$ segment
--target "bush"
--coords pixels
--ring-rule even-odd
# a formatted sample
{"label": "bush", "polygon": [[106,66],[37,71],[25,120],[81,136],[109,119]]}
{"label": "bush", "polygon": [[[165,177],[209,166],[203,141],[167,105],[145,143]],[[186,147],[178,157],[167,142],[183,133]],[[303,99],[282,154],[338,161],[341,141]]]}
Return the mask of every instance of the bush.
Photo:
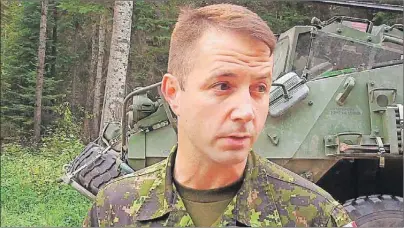
{"label": "bush", "polygon": [[64,128],[55,129],[51,135],[43,138],[42,143],[38,148],[28,147],[24,147],[15,143],[3,145],[1,156],[1,226],[62,226],[67,227],[76,226],[81,226],[83,220],[90,206],[91,202],[71,187],[56,182],[57,179],[63,175],[63,166],[72,160],[80,153],[84,146],[79,139],[79,135],[74,133],[71,126]]}

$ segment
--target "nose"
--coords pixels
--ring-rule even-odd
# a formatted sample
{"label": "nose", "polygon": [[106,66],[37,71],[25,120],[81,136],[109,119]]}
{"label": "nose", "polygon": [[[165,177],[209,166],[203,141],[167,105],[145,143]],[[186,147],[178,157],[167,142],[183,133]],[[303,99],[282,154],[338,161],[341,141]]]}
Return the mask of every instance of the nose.
{"label": "nose", "polygon": [[234,121],[238,121],[246,123],[254,119],[255,118],[253,105],[251,96],[248,90],[248,93],[243,93],[234,100],[235,104],[235,107],[231,113],[231,114],[230,118]]}

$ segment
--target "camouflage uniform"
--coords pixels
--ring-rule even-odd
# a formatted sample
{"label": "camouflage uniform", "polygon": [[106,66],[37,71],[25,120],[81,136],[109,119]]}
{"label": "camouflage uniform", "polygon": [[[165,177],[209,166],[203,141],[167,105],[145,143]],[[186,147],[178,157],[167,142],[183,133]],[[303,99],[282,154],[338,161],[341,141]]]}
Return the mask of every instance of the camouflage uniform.
{"label": "camouflage uniform", "polygon": [[[322,189],[301,177],[259,156],[255,152],[251,151],[248,157],[247,165],[244,175],[244,180],[241,188],[220,217],[212,226],[268,226],[272,227],[281,226],[309,226],[313,227],[324,226],[343,226],[351,222],[350,218],[341,205]],[[194,226],[193,222],[185,207],[183,202],[173,183],[173,166],[175,159],[176,147],[174,147],[168,158],[158,163],[134,173],[117,179],[106,185],[99,193],[83,224],[85,226],[168,226],[173,227]]]}

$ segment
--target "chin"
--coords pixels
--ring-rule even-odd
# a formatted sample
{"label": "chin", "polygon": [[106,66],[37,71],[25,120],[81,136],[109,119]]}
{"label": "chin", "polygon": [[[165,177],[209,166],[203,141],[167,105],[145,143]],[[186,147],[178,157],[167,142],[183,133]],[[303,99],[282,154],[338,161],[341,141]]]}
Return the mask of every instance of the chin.
{"label": "chin", "polygon": [[247,158],[250,150],[248,149],[249,150],[235,151],[217,151],[217,154],[213,154],[211,158],[213,161],[219,164],[224,165],[235,165],[244,162]]}

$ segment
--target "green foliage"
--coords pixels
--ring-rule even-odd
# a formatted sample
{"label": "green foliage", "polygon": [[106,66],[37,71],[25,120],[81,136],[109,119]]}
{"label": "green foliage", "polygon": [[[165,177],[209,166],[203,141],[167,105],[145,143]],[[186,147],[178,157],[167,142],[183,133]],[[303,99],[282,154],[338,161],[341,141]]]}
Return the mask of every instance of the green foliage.
{"label": "green foliage", "polygon": [[373,23],[377,26],[382,24],[393,25],[397,23],[403,23],[403,18],[398,18],[396,14],[391,13],[387,12],[378,12],[374,14]]}
{"label": "green foliage", "polygon": [[[33,125],[33,115],[34,111],[37,61],[37,53],[39,37],[40,10],[41,12],[40,2],[31,2],[24,1],[18,2],[10,3],[9,13],[14,16],[9,18],[9,22],[4,27],[5,39],[2,43],[2,81],[5,85],[2,87],[1,106],[1,121],[5,128],[2,127],[2,137],[14,138],[18,136],[28,136]],[[56,100],[64,96],[58,93],[57,86],[60,82],[53,77],[49,77],[49,71],[45,72],[43,99],[43,109],[51,111]],[[11,128],[15,131],[3,131]]]}
{"label": "green foliage", "polygon": [[76,124],[67,102],[55,108],[60,117],[54,124],[55,128],[48,128],[39,148],[25,147],[15,143],[5,144],[1,150],[1,218],[3,226],[63,226],[67,227],[76,226],[81,226],[83,220],[90,206],[91,202],[71,187],[56,182],[63,174],[63,166],[73,160],[82,150],[84,146],[80,141],[79,135],[80,127]]}
{"label": "green foliage", "polygon": [[[40,1],[25,1],[1,0],[1,7],[1,106],[0,114],[2,143],[6,142],[1,151],[1,220],[3,226],[80,226],[90,202],[69,186],[64,186],[54,181],[62,175],[62,166],[71,161],[83,148],[80,139],[82,128],[81,121],[85,113],[82,108],[88,91],[86,85],[89,75],[91,51],[92,25],[99,22],[99,16],[104,13],[108,15],[107,44],[112,22],[109,12],[113,3],[104,1],[58,0],[49,1],[46,59],[42,114],[42,144],[37,148],[21,145],[18,141],[30,136],[33,124],[39,30],[41,6]],[[196,7],[222,1],[210,0],[181,0],[159,1],[139,0],[135,2],[133,16],[129,76],[127,80],[129,89],[139,86],[144,86],[157,82],[166,71],[167,66],[170,36],[177,18],[180,6],[189,5]],[[227,2],[246,6],[267,21],[274,33],[281,33],[296,25],[308,24],[313,16],[325,20],[330,18],[334,8],[324,5],[298,1],[277,1],[227,0]],[[362,10],[362,15],[370,15],[376,25],[402,23],[402,15],[392,13],[367,11]],[[349,16],[356,16],[358,11],[340,7],[338,13]],[[398,5],[399,0],[388,0]],[[73,80],[76,87],[73,91]],[[105,49],[108,54],[108,45]]]}
{"label": "green foliage", "polygon": [[[154,83],[160,80],[167,67],[168,55],[170,36],[176,17],[176,12],[166,4],[158,4],[148,1],[141,0],[135,2],[133,16],[133,21],[132,25],[133,31],[130,59],[132,63],[132,73],[133,77],[127,80],[135,87],[142,86]],[[134,81],[131,83],[131,79]]]}
{"label": "green foliage", "polygon": [[55,108],[56,112],[59,116],[52,124],[45,129],[44,134],[45,137],[42,140],[42,148],[44,148],[44,151],[42,151],[42,154],[46,153],[47,149],[52,150],[57,150],[64,151],[65,144],[71,147],[74,145],[75,149],[79,150],[76,144],[80,139],[81,131],[81,124],[73,114],[70,109],[70,104],[66,102]]}
{"label": "green foliage", "polygon": [[273,32],[277,34],[284,32],[290,28],[296,25],[301,25],[308,24],[313,15],[312,14],[313,12],[309,10],[310,5],[304,2],[292,1],[278,1],[274,2],[266,1],[260,1],[242,0],[238,1],[241,5],[245,6],[258,14],[261,18],[267,22]]}
{"label": "green foliage", "polygon": [[[204,5],[204,1],[184,1],[178,0],[167,3],[158,3],[143,0],[141,1],[136,1],[134,8],[133,32],[131,51],[131,65],[133,78],[127,79],[132,87],[145,86],[159,81],[167,68],[168,56],[170,37],[178,15],[180,6],[189,5],[196,7]],[[312,16],[309,9],[303,3],[295,2],[283,2],[269,3],[265,1],[237,0],[239,1],[227,1],[245,6],[257,13],[270,25],[274,33],[278,33],[283,32],[295,25],[301,25],[309,23]]]}
{"label": "green foliage", "polygon": [[60,1],[60,3],[58,6],[59,8],[67,11],[71,13],[83,14],[96,13],[101,13],[104,11],[104,7],[102,5],[85,1],[79,0],[63,0],[65,1]]}
{"label": "green foliage", "polygon": [[[107,66],[109,38],[112,22],[111,13],[113,2],[104,1],[64,0],[50,0],[49,2],[45,75],[42,106],[42,133],[49,134],[47,129],[55,128],[54,124],[60,117],[57,108],[67,102],[71,105],[72,117],[76,122],[84,118],[85,112],[83,108],[88,92],[87,86],[91,57],[91,39],[93,35],[92,26],[99,21],[101,14],[107,14],[108,18],[105,62],[103,72]],[[41,6],[40,1],[20,1],[4,0],[0,3],[2,7],[1,34],[1,118],[1,141],[15,141],[29,137],[32,131],[34,110],[37,61],[37,55]],[[181,6],[188,5],[196,7],[223,1],[209,0],[181,0],[159,1],[140,0],[135,2],[134,6],[129,64],[128,92],[138,86],[145,86],[159,81],[167,68],[169,45],[170,37]],[[242,0],[228,0],[224,2],[245,6],[259,15],[269,24],[274,33],[281,33],[296,25],[308,24],[313,16],[326,20],[333,14],[334,7],[313,3],[297,1],[264,1]],[[402,15],[383,12],[376,13],[361,9],[361,15],[366,15],[372,17],[376,25],[383,23],[389,24],[402,23]],[[349,16],[354,16],[357,11],[346,7],[338,7],[338,13]],[[399,1],[390,0],[394,3]]]}
{"label": "green foliage", "polygon": [[63,166],[73,160],[82,150],[84,146],[80,141],[78,131],[79,127],[75,124],[68,103],[58,107],[57,110],[61,117],[54,126],[58,127],[49,131],[49,135],[43,138],[43,142],[39,148],[25,147],[15,143],[5,144],[2,149],[1,160],[1,220],[3,226],[81,226],[83,220],[90,206],[91,202],[71,187],[56,182],[63,174]]}
{"label": "green foliage", "polygon": [[[9,13],[16,16],[9,18],[9,23],[3,27],[6,39],[2,43],[2,82],[5,82],[6,86],[2,88],[1,107],[1,123],[7,123],[13,127],[15,131],[13,136],[22,134],[25,130],[29,128],[32,123],[33,111],[34,103],[36,67],[37,54],[39,31],[39,21],[34,18],[40,18],[40,12],[37,3],[28,2],[16,3],[10,3]],[[5,135],[2,130],[2,135]]]}
{"label": "green foliage", "polygon": [[83,220],[90,206],[91,202],[71,187],[55,182],[63,173],[63,165],[71,161],[83,148],[76,134],[66,137],[65,131],[56,131],[53,135],[44,139],[44,144],[38,149],[22,146],[14,143],[4,145],[2,149],[1,160],[1,216],[2,226],[53,226],[76,227],[81,226]]}
{"label": "green foliage", "polygon": [[[37,61],[37,53],[39,37],[39,29],[41,6],[40,1],[8,1],[1,4],[7,5],[7,12],[8,18],[7,23],[2,23],[2,35],[1,44],[2,52],[1,107],[1,140],[10,141],[23,140],[30,137],[32,132],[34,111]],[[88,61],[82,61],[90,58],[91,50],[91,31],[88,30],[94,22],[94,18],[106,8],[99,4],[75,0],[63,0],[61,1],[50,1],[48,12],[46,63],[45,67],[44,84],[42,104],[42,132],[53,124],[59,117],[56,108],[72,97],[72,91],[73,71],[76,76],[77,91],[84,90],[82,86],[88,77]],[[79,110],[80,104],[75,104],[75,116],[84,115]]]}

